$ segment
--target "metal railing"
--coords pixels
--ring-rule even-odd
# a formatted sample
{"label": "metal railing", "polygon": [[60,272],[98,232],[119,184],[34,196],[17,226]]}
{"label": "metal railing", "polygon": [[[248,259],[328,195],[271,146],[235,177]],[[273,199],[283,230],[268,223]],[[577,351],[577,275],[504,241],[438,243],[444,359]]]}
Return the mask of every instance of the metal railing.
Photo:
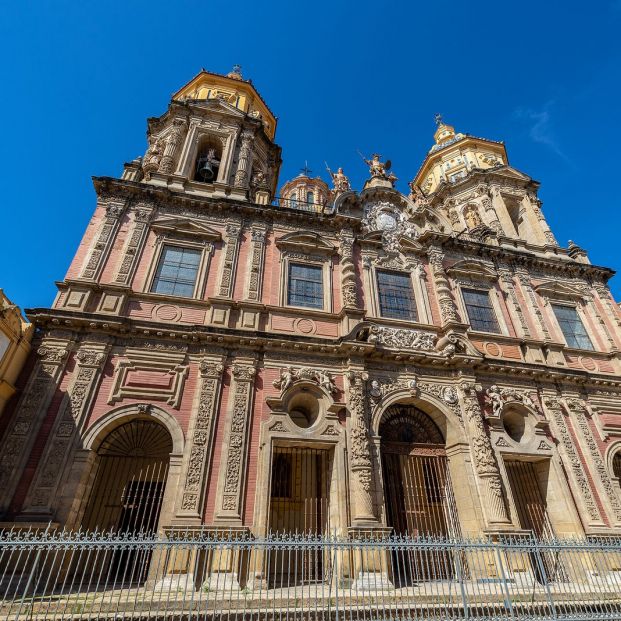
{"label": "metal railing", "polygon": [[330,212],[330,208],[328,205],[319,203],[309,202],[294,199],[279,197],[273,197],[272,205],[276,207],[321,214]]}
{"label": "metal railing", "polygon": [[57,532],[53,533],[7,532],[0,538],[0,619],[144,619],[281,621],[291,619],[361,621],[393,619],[558,619],[621,619],[621,541],[554,540],[538,541],[531,538],[453,539],[376,536],[360,539],[292,534],[253,538],[238,531],[189,530],[168,532],[168,536]]}

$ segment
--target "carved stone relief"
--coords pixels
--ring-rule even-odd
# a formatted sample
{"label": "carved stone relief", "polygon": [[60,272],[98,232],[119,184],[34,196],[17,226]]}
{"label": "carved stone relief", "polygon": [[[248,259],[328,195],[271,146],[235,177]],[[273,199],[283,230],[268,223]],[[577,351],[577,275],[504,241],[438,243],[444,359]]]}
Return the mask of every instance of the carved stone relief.
{"label": "carved stone relief", "polygon": [[544,404],[551,417],[551,427],[555,436],[560,439],[561,444],[569,464],[573,478],[578,489],[588,515],[589,519],[596,522],[601,522],[601,516],[584,470],[584,468],[572,439],[565,420],[560,403],[558,398],[546,397],[544,400]]}
{"label": "carved stone relief", "polygon": [[6,510],[11,499],[25,460],[28,456],[27,448],[34,442],[54,392],[62,376],[68,352],[68,343],[45,343],[38,348],[40,358],[33,371],[19,403],[12,422],[10,423],[0,450],[0,511]]}
{"label": "carved stone relief", "polygon": [[589,412],[584,401],[580,399],[567,399],[566,403],[569,410],[573,415],[573,420],[575,420],[588,450],[588,453],[604,490],[616,522],[621,522],[621,500],[619,496],[619,492],[615,490],[607,470],[606,465],[597,445],[597,443],[587,421],[587,416],[589,416]]}
{"label": "carved stone relief", "polygon": [[201,383],[198,406],[195,416],[191,423],[192,428],[189,443],[189,457],[187,461],[181,504],[181,514],[200,518],[204,501],[204,494],[206,487],[207,471],[213,446],[213,437],[216,416],[218,408],[222,373],[224,368],[222,361],[208,358],[203,358],[200,363],[200,369]]}

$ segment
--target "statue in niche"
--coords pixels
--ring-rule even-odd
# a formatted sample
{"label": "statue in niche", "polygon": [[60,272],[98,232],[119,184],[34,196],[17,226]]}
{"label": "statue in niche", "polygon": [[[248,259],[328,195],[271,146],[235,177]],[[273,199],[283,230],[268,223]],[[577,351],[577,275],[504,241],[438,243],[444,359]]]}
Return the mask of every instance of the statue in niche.
{"label": "statue in niche", "polygon": [[464,212],[464,217],[466,224],[469,229],[473,229],[477,227],[482,225],[482,221],[478,211],[475,206],[469,206]]}

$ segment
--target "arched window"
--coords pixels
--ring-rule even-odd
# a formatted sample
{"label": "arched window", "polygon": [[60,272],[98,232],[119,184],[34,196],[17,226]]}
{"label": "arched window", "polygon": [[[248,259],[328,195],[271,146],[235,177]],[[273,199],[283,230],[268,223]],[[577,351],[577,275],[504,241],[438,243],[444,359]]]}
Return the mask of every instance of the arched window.
{"label": "arched window", "polygon": [[196,161],[194,177],[194,180],[204,183],[212,183],[217,180],[222,155],[221,150],[214,141],[208,141],[199,149]]}
{"label": "arched window", "polygon": [[297,194],[296,192],[292,192],[289,197],[289,207],[293,208],[297,208],[297,200],[298,202]]}
{"label": "arched window", "polygon": [[314,195],[312,191],[307,191],[306,197],[306,201],[307,203],[312,204],[314,203]]}

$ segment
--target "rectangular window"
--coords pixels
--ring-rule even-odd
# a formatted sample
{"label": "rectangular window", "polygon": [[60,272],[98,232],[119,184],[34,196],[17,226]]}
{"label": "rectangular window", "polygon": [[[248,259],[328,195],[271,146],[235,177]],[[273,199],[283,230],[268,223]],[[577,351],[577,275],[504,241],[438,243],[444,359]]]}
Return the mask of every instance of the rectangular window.
{"label": "rectangular window", "polygon": [[187,297],[193,297],[202,252],[200,250],[164,245],[151,290],[152,292],[176,296]]}
{"label": "rectangular window", "polygon": [[473,289],[464,289],[462,292],[471,328],[477,331],[496,333],[500,333],[499,327],[490,298],[489,292]]}
{"label": "rectangular window", "polygon": [[593,346],[575,307],[553,304],[552,307],[555,315],[568,346],[581,349],[589,350],[593,350]]}
{"label": "rectangular window", "polygon": [[417,321],[418,319],[417,311],[413,293],[411,277],[407,274],[383,271],[377,271],[377,279],[380,309],[380,313],[384,317]]}
{"label": "rectangular window", "polygon": [[323,271],[322,267],[302,264],[289,263],[288,286],[288,304],[294,306],[299,306],[319,309],[323,309]]}

